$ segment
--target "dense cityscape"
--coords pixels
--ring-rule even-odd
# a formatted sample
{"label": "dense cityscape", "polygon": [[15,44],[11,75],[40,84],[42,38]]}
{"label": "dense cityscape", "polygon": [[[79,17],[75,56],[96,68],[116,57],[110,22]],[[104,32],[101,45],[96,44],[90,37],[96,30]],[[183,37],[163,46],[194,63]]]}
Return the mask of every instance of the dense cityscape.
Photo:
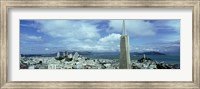
{"label": "dense cityscape", "polygon": [[[119,59],[96,59],[85,57],[81,55],[77,52],[69,53],[66,51],[64,52],[57,52],[57,55],[54,57],[36,57],[38,56],[29,57],[21,56],[20,61],[20,69],[119,69]],[[160,62],[154,61],[155,60],[149,58],[144,54],[142,58],[137,60],[131,60],[131,69],[180,69],[180,65],[178,64],[169,64],[164,62]]]}

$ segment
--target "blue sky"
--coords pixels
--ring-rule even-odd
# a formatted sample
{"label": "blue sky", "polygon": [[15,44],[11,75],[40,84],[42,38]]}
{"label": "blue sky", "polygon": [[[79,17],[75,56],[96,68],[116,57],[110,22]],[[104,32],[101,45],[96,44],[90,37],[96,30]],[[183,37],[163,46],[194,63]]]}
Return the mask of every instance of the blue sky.
{"label": "blue sky", "polygon": [[[20,20],[20,54],[40,54],[53,53],[59,51],[71,50],[78,51],[104,52],[119,52],[119,45],[120,37],[122,33],[122,20]],[[129,36],[130,52],[137,52],[156,51],[166,53],[180,53],[180,20],[125,20],[126,24],[127,35]]]}

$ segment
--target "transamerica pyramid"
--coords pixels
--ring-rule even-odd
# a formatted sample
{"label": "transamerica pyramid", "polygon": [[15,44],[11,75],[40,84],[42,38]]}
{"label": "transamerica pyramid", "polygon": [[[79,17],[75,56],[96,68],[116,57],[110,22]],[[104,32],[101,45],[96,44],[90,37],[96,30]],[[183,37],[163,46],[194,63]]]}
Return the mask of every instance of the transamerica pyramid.
{"label": "transamerica pyramid", "polygon": [[129,46],[129,38],[126,34],[125,21],[124,19],[123,21],[122,28],[123,32],[120,38],[120,64],[119,69],[131,69],[130,57]]}

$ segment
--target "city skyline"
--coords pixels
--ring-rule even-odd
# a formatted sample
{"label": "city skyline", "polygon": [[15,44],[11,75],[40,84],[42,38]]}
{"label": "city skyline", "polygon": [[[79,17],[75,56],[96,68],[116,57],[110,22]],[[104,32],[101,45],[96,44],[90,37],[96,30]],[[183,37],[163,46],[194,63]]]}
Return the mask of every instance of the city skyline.
{"label": "city skyline", "polygon": [[[69,50],[80,51],[103,52],[119,52],[119,43],[120,37],[122,33],[122,20],[20,20],[20,54],[38,54],[53,53],[59,51]],[[127,34],[130,38],[130,52],[139,52],[152,51],[164,52],[180,53],[180,20],[126,20],[126,26]]]}

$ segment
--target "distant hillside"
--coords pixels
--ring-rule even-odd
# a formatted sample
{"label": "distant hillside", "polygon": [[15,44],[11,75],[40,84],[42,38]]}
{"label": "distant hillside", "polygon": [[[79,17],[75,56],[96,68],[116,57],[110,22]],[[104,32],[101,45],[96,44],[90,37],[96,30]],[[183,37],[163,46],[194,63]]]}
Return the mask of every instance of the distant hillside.
{"label": "distant hillside", "polygon": [[[120,53],[118,52],[102,52],[94,53],[96,52],[83,51],[85,52],[81,51],[83,52],[78,52],[78,54],[83,55],[120,55]],[[56,53],[52,53],[50,54],[21,54],[22,57],[35,57],[33,56],[42,57],[55,57],[56,55]],[[166,55],[166,54],[158,52],[152,51],[150,52],[131,52],[131,55],[144,55],[142,54],[149,55]],[[68,52],[70,55],[70,53],[73,54],[76,52]],[[61,54],[62,56],[62,51]]]}
{"label": "distant hillside", "polygon": [[51,57],[56,56],[56,54],[21,54],[21,57]]}
{"label": "distant hillside", "polygon": [[144,52],[138,53],[140,52],[134,52],[130,54],[137,55],[144,55],[142,54],[149,55],[166,55],[166,54],[154,51],[149,51],[151,52]]}
{"label": "distant hillside", "polygon": [[[56,53],[53,53],[49,54],[21,54],[22,57],[54,57],[58,54]],[[78,52],[78,54],[83,55],[91,55],[93,53],[86,51],[81,51],[83,52]],[[74,54],[76,52],[67,52],[70,54]],[[64,52],[61,52],[61,56],[62,54]]]}

